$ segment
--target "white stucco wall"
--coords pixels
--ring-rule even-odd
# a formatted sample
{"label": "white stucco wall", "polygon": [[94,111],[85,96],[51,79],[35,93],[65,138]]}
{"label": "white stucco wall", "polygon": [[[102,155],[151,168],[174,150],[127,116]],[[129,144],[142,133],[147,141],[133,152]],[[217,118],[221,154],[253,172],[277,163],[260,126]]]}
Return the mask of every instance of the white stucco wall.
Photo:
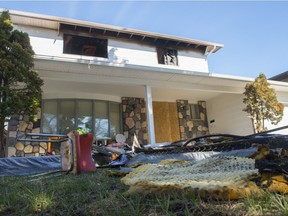
{"label": "white stucco wall", "polygon": [[[240,135],[245,135],[252,134],[253,132],[251,120],[247,117],[247,113],[242,111],[245,106],[242,101],[244,97],[240,94],[238,95],[232,94],[223,94],[212,99],[207,101],[207,105],[208,121],[210,133],[228,133]],[[288,125],[288,105],[285,101],[284,106],[285,106],[284,111],[284,115],[281,121],[276,125],[271,124],[271,122],[267,121],[265,123],[265,127],[269,130],[282,127]],[[288,134],[288,129],[283,130],[279,130],[272,133],[276,134]],[[283,103],[283,101],[278,96],[278,100]],[[211,124],[210,121],[215,119],[215,122]],[[284,93],[280,94],[283,98]],[[288,97],[288,95],[286,95],[286,100]]]}
{"label": "white stucco wall", "polygon": [[203,72],[209,72],[208,65],[208,64],[202,53],[198,52],[187,51],[183,50],[179,50],[178,53],[179,67],[184,70],[189,70]]}
{"label": "white stucco wall", "polygon": [[118,41],[113,39],[108,39],[108,52],[115,51],[115,54],[119,61],[127,62],[129,64],[142,65],[154,67],[159,67],[164,69],[167,68],[192,71],[203,72],[208,72],[208,65],[203,54],[199,52],[195,51],[188,51],[178,50],[178,66],[168,65],[164,65],[158,64],[157,55],[155,46],[151,46],[143,45],[135,43],[130,43],[122,41]]}
{"label": "white stucco wall", "polygon": [[[253,133],[251,121],[247,116],[247,114],[241,110],[246,106],[242,103],[243,97],[241,94],[222,94],[212,99],[207,101],[207,110],[209,129],[210,133],[225,133],[239,135],[248,135]],[[214,120],[215,122],[211,124],[209,121]]]}
{"label": "white stucco wall", "polygon": [[60,32],[59,36],[57,31],[45,29],[19,26],[14,27],[28,33],[30,37],[30,41],[34,51],[38,55],[43,55],[57,57],[63,57],[75,59],[80,59],[96,61],[101,61],[109,63],[121,63],[125,68],[125,64],[143,66],[155,67],[160,68],[175,69],[187,71],[194,71],[199,72],[208,73],[208,65],[204,55],[200,52],[196,50],[195,51],[191,50],[188,51],[178,50],[178,66],[158,64],[157,55],[155,46],[143,45],[122,40],[108,39],[108,59],[99,57],[84,56],[78,55],[63,54],[63,37]]}
{"label": "white stucco wall", "polygon": [[[264,126],[268,128],[269,130],[272,129],[281,128],[279,127],[287,126],[288,124],[288,104],[286,104],[284,108],[284,115],[281,121],[276,125],[271,124],[271,122],[266,121]],[[278,134],[284,134],[288,135],[288,129],[284,129],[282,130],[278,130],[274,132],[271,133]]]}

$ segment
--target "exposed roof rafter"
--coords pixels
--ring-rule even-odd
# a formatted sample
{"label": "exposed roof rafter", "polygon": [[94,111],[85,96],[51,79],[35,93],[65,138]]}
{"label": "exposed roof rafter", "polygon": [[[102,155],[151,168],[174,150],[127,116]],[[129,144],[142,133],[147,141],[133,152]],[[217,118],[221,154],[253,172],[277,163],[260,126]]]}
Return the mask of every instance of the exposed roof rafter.
{"label": "exposed roof rafter", "polygon": [[96,23],[65,18],[44,15],[18,11],[9,10],[12,22],[15,24],[31,26],[57,30],[60,23],[60,31],[63,31],[65,29],[71,31],[79,31],[83,33],[89,34],[97,34],[109,37],[117,37],[125,39],[132,39],[138,41],[149,42],[154,44],[159,41],[167,41],[168,45],[174,46],[180,48],[185,48],[189,47],[198,49],[199,47],[201,50],[205,47],[208,47],[208,50],[214,50],[211,52],[215,53],[224,46],[221,44],[191,39],[183,38],[175,36],[161,34],[132,29],[123,28],[119,27]]}

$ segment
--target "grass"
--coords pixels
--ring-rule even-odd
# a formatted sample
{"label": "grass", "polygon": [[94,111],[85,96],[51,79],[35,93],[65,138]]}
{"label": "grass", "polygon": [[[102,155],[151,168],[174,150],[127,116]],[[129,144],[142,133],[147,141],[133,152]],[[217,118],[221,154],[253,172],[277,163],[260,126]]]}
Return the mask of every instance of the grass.
{"label": "grass", "polygon": [[119,177],[107,177],[103,171],[97,170],[97,172],[89,173],[85,173],[78,175],[71,174],[55,176],[50,175],[45,178],[27,176],[9,177],[0,177],[0,215],[99,215],[108,216],[112,215],[123,216],[131,215],[135,216],[140,215],[149,216],[168,215],[170,216],[207,215],[288,215],[288,198],[283,195],[268,193],[260,197],[251,197],[238,201],[204,201],[196,197],[192,194],[180,194],[172,191],[171,194],[153,195],[136,194],[128,196],[124,194],[129,188],[122,184]]}

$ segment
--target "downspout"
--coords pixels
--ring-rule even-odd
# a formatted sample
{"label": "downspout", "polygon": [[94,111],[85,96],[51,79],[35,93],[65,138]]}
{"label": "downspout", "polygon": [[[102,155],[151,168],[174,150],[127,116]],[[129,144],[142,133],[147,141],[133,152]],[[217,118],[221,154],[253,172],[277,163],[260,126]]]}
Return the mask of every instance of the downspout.
{"label": "downspout", "polygon": [[[208,57],[208,56],[216,50],[217,46],[215,45],[213,45],[213,48],[210,52],[206,51],[205,50],[206,62]],[[207,51],[208,46],[206,49]]]}

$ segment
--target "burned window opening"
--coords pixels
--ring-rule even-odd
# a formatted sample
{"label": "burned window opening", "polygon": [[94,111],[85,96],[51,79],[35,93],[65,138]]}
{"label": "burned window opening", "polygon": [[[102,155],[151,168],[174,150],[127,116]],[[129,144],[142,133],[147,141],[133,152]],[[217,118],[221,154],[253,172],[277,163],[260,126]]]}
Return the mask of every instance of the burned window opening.
{"label": "burned window opening", "polygon": [[157,47],[157,51],[158,61],[159,64],[172,65],[178,65],[177,50],[169,48],[167,48]]}
{"label": "burned window opening", "polygon": [[107,46],[108,42],[107,39],[103,39],[88,37],[78,36],[74,35],[64,34],[64,46],[63,53],[69,54],[73,54],[89,56],[102,57],[106,58],[108,57]]}

